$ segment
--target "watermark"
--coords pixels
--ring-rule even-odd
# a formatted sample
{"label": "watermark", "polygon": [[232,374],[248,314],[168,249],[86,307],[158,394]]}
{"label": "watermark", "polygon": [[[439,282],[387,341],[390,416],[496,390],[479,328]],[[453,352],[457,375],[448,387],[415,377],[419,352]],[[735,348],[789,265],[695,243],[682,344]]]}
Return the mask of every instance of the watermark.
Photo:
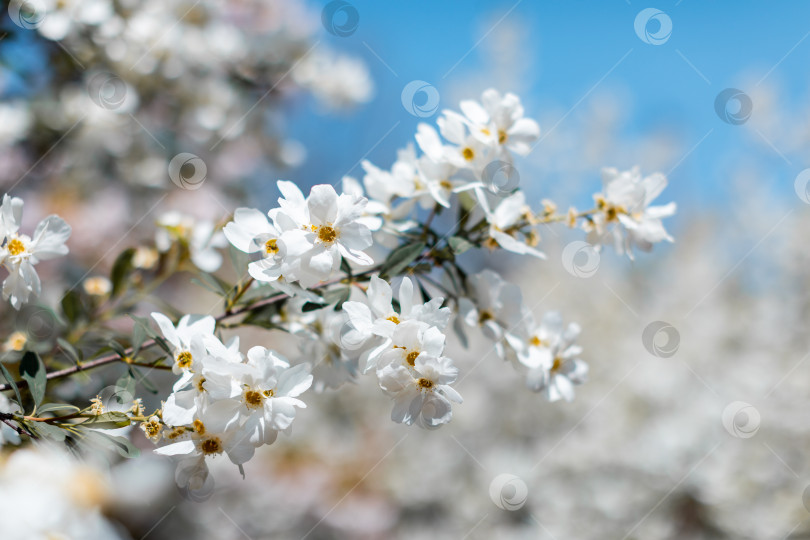
{"label": "watermark", "polygon": [[429,117],[435,114],[439,108],[440,96],[438,91],[434,86],[427,82],[420,80],[415,80],[408,83],[404,88],[401,95],[402,105],[409,114],[421,118]]}
{"label": "watermark", "polygon": [[805,204],[810,204],[810,167],[800,172],[797,176],[794,182],[794,188],[797,195]]}
{"label": "watermark", "polygon": [[508,473],[504,473],[495,477],[492,481],[489,488],[489,494],[492,502],[502,510],[513,511],[517,511],[525,505],[528,497],[528,489],[526,484],[523,480],[516,476]]}
{"label": "watermark", "polygon": [[518,187],[520,180],[520,176],[517,170],[512,163],[500,160],[495,160],[487,164],[482,171],[482,181],[489,191],[500,196],[507,196],[513,193]]}
{"label": "watermark", "polygon": [[11,0],[8,6],[9,17],[15,25],[25,29],[37,29],[43,22],[47,13],[47,9],[43,0]]}
{"label": "watermark", "polygon": [[87,84],[88,93],[92,101],[98,106],[107,110],[116,110],[121,108],[126,103],[127,99],[128,90],[126,82],[115,74],[108,72],[99,72],[90,77]]}
{"label": "watermark", "polygon": [[575,277],[584,278],[588,278],[594,275],[598,270],[600,263],[600,255],[594,246],[584,241],[577,240],[570,243],[562,250],[562,263],[565,270]]}
{"label": "watermark", "polygon": [[731,125],[739,125],[743,124],[750,118],[753,107],[753,103],[750,97],[744,91],[734,88],[727,88],[719,93],[716,98],[714,105],[717,116],[723,121]]}
{"label": "watermark", "polygon": [[662,45],[667,42],[671,35],[672,31],[672,20],[667,14],[660,10],[655,8],[646,8],[639,12],[636,17],[634,23],[634,29],[639,39],[648,44],[653,45]]}
{"label": "watermark", "polygon": [[168,167],[168,173],[173,183],[182,189],[189,190],[195,190],[201,188],[206,179],[207,175],[207,167],[204,161],[196,155],[189,153],[180,153],[171,160]]}
{"label": "watermark", "polygon": [[735,401],[726,406],[722,414],[722,422],[724,427],[729,434],[737,438],[747,439],[753,437],[759,429],[761,417],[757,409],[748,403],[740,401]]}
{"label": "watermark", "polygon": [[342,0],[335,0],[328,3],[322,11],[321,18],[324,28],[330,33],[339,37],[347,37],[352,35],[357,29],[359,25],[359,14],[356,8],[351,4]]}
{"label": "watermark", "polygon": [[678,350],[680,342],[680,335],[677,329],[672,325],[664,321],[654,321],[646,326],[642,334],[642,342],[646,350],[654,356],[661,358],[671,358]]}

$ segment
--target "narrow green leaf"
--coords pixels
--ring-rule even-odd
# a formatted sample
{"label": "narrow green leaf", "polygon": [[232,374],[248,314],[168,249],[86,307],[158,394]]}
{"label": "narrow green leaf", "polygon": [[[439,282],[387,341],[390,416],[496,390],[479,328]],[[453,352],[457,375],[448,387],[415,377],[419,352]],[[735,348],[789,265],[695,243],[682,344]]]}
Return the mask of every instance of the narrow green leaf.
{"label": "narrow green leaf", "polygon": [[390,253],[388,257],[382,266],[380,274],[387,276],[396,276],[420,255],[427,245],[423,242],[419,241],[400,246]]}
{"label": "narrow green leaf", "polygon": [[25,424],[27,429],[33,432],[37,436],[43,439],[49,439],[57,442],[61,442],[65,440],[67,433],[66,431],[58,426],[50,424],[46,422],[29,422]]}
{"label": "narrow green leaf", "polygon": [[351,288],[347,286],[333,289],[324,292],[323,297],[327,305],[335,304],[334,309],[339,310],[342,306],[343,303],[349,299],[351,292]]}
{"label": "narrow green leaf", "polygon": [[154,338],[158,336],[157,332],[151,327],[148,319],[130,314],[127,315],[135,322],[135,325],[140,327],[146,334],[150,338]]}
{"label": "narrow green leaf", "polygon": [[23,407],[22,400],[19,390],[16,383],[14,379],[8,371],[4,364],[0,361],[0,370],[5,378],[7,383],[10,385],[14,392],[17,400],[17,404],[22,408]]}
{"label": "narrow green leaf", "polygon": [[126,281],[130,274],[133,268],[132,260],[136,250],[133,248],[128,248],[121,253],[116,259],[113,265],[111,272],[110,280],[112,284],[112,297],[116,297],[122,293],[125,289]]}
{"label": "narrow green leaf", "polygon": [[140,451],[126,438],[107,434],[102,432],[87,429],[81,431],[78,440],[71,438],[81,444],[93,448],[97,448],[114,451],[123,457],[130,458],[134,458],[140,456]]}
{"label": "narrow green leaf", "polygon": [[307,312],[315,311],[321,309],[322,309],[327,306],[326,305],[313,302],[306,302],[302,307],[302,312],[306,313]]}
{"label": "narrow green leaf", "polygon": [[127,356],[126,349],[119,343],[113,340],[108,343],[108,347],[121,357]]}
{"label": "narrow green leaf", "polygon": [[115,411],[111,411],[94,416],[89,418],[80,424],[82,426],[95,429],[116,429],[130,425],[130,418],[123,412]]}
{"label": "narrow green leaf", "polygon": [[81,361],[83,357],[82,353],[66,340],[62,338],[57,338],[57,342],[59,346],[65,353],[74,363],[78,365]]}
{"label": "narrow green leaf", "polygon": [[342,258],[341,261],[340,265],[340,269],[350,277],[353,275],[351,267],[348,261],[344,258]]}
{"label": "narrow green leaf", "polygon": [[133,334],[131,344],[133,350],[132,357],[136,357],[140,351],[144,343],[147,339],[147,334],[142,325],[137,323],[133,327]]}
{"label": "narrow green leaf", "polygon": [[453,236],[448,239],[448,244],[451,248],[455,254],[460,254],[465,252],[475,246],[472,243],[465,239],[457,236]]}
{"label": "narrow green leaf", "polygon": [[69,322],[75,324],[82,316],[84,310],[79,293],[74,290],[71,290],[66,293],[61,302],[62,311]]}
{"label": "narrow green leaf", "polygon": [[158,394],[158,388],[149,380],[147,376],[143,375],[140,370],[133,368],[135,367],[129,366],[129,372],[132,377],[148,391],[153,394]]}
{"label": "narrow green leaf", "polygon": [[48,404],[41,405],[38,409],[38,414],[43,414],[48,412],[61,411],[69,411],[72,413],[78,412],[81,410],[77,407],[72,405],[67,404],[53,403],[46,403]]}
{"label": "narrow green leaf", "polygon": [[19,369],[22,379],[26,381],[35,403],[35,408],[39,406],[44,398],[47,380],[45,368],[38,354],[32,351],[28,351],[24,355],[20,363]]}

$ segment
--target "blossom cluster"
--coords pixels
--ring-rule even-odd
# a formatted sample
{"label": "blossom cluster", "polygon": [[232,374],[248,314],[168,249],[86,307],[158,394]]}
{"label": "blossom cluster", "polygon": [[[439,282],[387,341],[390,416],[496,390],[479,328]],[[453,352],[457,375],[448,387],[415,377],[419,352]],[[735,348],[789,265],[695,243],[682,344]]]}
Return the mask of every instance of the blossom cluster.
{"label": "blossom cluster", "polygon": [[[558,213],[556,204],[545,199],[535,211],[527,194],[511,181],[515,158],[527,154],[540,135],[538,124],[526,116],[518,96],[489,90],[477,101],[462,101],[461,112],[443,111],[434,127],[420,123],[416,135],[417,147],[407,146],[388,170],[363,161],[363,180],[343,177],[341,193],[329,184],[314,185],[307,196],[293,182],[277,182],[281,196],[272,209],[238,208],[223,227],[173,212],[161,216],[154,245],[130,249],[117,259],[109,286],[84,284],[88,294],[117,300],[106,304],[90,301],[92,309],[135,309],[149,279],[169,279],[172,268],[188,269],[225,303],[222,316],[184,315],[175,323],[162,313],[151,313],[162,335],[143,329],[125,338],[131,346],[109,345],[129,366],[170,369],[179,378],[154,414],[144,415],[140,400],[131,411],[107,419],[101,397],[77,414],[89,422],[137,422],[147,437],[159,445],[158,454],[178,457],[177,484],[194,492],[212,489],[207,459],[224,454],[241,469],[260,446],[274,443],[279,432],[289,432],[306,390],[325,392],[369,376],[392,401],[392,421],[434,430],[452,420],[454,404],[463,404],[457,385],[463,365],[447,353],[450,329],[465,343],[465,326],[480,329],[498,358],[511,364],[524,377],[527,387],[553,401],[574,399],[574,387],[585,382],[589,370],[576,343],[581,328],[576,323],[565,324],[557,311],[535,316],[518,288],[490,269],[470,274],[461,262],[467,250],[495,251],[544,258],[537,228],[557,222],[585,231],[593,246],[611,245],[632,258],[634,249],[649,250],[655,242],[672,241],[660,221],[675,212],[675,205],[649,206],[667,184],[662,174],[643,177],[637,169],[622,173],[608,168],[603,173],[604,187],[591,210]],[[5,196],[2,208],[3,262],[11,272],[3,291],[17,309],[40,289],[32,264],[64,252],[70,228],[55,215],[42,222],[32,238],[17,234],[22,201]],[[290,360],[263,345],[241,353],[238,335],[225,343],[220,337],[224,319],[239,319],[228,327],[251,325],[285,332],[299,341],[299,354]],[[240,279],[234,284],[212,274],[220,269],[226,244]],[[165,352],[146,364],[138,359],[144,349],[158,345]],[[442,230],[444,212],[456,214],[449,229]],[[154,333],[147,346],[144,332]]]}
{"label": "blossom cluster", "polygon": [[175,383],[160,412],[141,423],[141,428],[148,437],[157,443],[162,438],[170,443],[156,450],[159,454],[182,457],[175,472],[178,485],[196,491],[211,489],[212,480],[208,473],[206,457],[226,454],[233,463],[240,466],[249,460],[257,447],[273,443],[279,431],[289,432],[298,407],[307,406],[296,398],[310,387],[313,379],[305,362],[291,367],[289,361],[279,354],[260,346],[251,348],[245,358],[240,351],[238,336],[225,345],[215,334],[215,319],[209,316],[183,316],[176,326],[163,314],[153,312],[152,317],[162,332],[174,359],[171,370],[180,377]]}

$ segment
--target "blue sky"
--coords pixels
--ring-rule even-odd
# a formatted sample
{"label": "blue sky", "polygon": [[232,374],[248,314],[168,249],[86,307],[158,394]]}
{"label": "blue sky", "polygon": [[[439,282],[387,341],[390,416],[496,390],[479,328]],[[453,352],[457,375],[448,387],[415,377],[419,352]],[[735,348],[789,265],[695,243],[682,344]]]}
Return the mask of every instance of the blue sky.
{"label": "blue sky", "polygon": [[[358,175],[357,161],[368,152],[368,159],[385,167],[392,162],[396,149],[411,140],[419,119],[405,113],[399,100],[402,87],[416,78],[433,84],[443,96],[473,73],[487,69],[481,51],[493,34],[486,35],[490,27],[518,22],[528,31],[526,88],[520,91],[528,112],[538,118],[544,106],[553,104],[562,111],[577,110],[601,92],[620,92],[629,105],[620,124],[622,137],[643,138],[646,133],[663,130],[674,132],[685,152],[697,145],[671,175],[671,195],[680,202],[700,206],[721,204],[728,194],[730,168],[753,153],[750,130],[722,122],[714,112],[715,96],[729,86],[749,91],[744,85],[773,84],[780,86],[786,108],[805,106],[810,55],[810,4],[801,1],[755,2],[681,0],[651,4],[631,0],[579,1],[494,1],[440,2],[420,0],[352,1],[360,16],[360,25],[353,35],[342,38],[323,33],[326,44],[364,58],[370,68],[376,85],[375,100],[349,115],[319,116],[311,105],[301,106],[291,114],[291,132],[309,148],[312,159],[291,177],[302,182],[333,181],[348,169]],[[800,156],[781,157],[776,150],[756,144],[757,159],[773,173],[766,180],[774,193],[792,196],[793,177],[809,163]],[[670,15],[673,28],[669,41],[659,46],[645,44],[635,33],[633,23],[638,12],[652,6]],[[577,115],[573,114],[558,126],[560,130]],[[441,107],[455,107],[457,103],[442,101]],[[592,92],[578,107],[574,106],[593,88]],[[630,161],[605,165],[630,166]],[[379,141],[399,121],[397,127]]]}

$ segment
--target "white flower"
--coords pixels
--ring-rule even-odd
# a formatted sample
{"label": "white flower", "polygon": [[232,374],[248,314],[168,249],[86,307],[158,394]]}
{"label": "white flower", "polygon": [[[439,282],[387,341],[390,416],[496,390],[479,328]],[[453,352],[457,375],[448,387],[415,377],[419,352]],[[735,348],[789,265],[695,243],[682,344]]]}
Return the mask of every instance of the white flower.
{"label": "white flower", "polygon": [[164,337],[171,347],[174,358],[173,373],[178,374],[194,371],[195,362],[201,362],[206,354],[205,345],[213,339],[217,339],[214,335],[216,323],[213,317],[197,315],[184,315],[178,322],[177,327],[163,314],[155,312],[150,315],[158,325]]}
{"label": "white flower", "polygon": [[174,211],[163,214],[157,221],[159,228],[156,233],[156,245],[159,251],[164,252],[169,250],[174,240],[178,240],[188,247],[192,263],[201,270],[209,273],[217,271],[222,263],[222,256],[217,249],[226,247],[226,239],[222,232],[217,230],[213,221],[205,220],[198,220],[190,216]]}
{"label": "white flower", "polygon": [[254,347],[249,350],[247,363],[229,366],[232,375],[237,381],[238,394],[227,400],[223,408],[229,407],[232,415],[241,423],[240,432],[254,445],[270,444],[275,441],[278,431],[289,431],[296,414],[296,407],[305,408],[305,403],[296,398],[311,386],[314,377],[309,373],[309,365],[303,363],[290,368],[289,362],[277,353],[261,347]]}
{"label": "white flower", "polygon": [[442,135],[453,144],[445,145],[434,128],[426,124],[420,124],[417,129],[416,140],[419,146],[428,158],[437,164],[447,163],[459,169],[468,169],[479,175],[489,161],[488,149],[485,144],[469,134],[465,124],[456,117],[442,117],[438,122]]}
{"label": "white flower", "polygon": [[574,386],[585,382],[588,370],[587,364],[577,357],[583,349],[574,343],[580,332],[580,326],[572,322],[566,329],[559,314],[555,312],[549,312],[544,316],[540,325],[536,325],[532,317],[524,317],[524,324],[507,335],[507,339],[517,354],[518,362],[528,369],[527,384],[533,391],[544,391],[549,401],[556,401],[562,398],[570,402],[574,397]]}
{"label": "white flower", "polygon": [[659,172],[642,178],[639,168],[635,167],[629,171],[620,172],[614,168],[603,168],[603,193],[595,196],[598,212],[586,226],[588,231],[588,242],[599,248],[603,244],[612,243],[619,254],[626,253],[632,259],[634,246],[645,252],[652,250],[653,244],[663,241],[673,242],[673,238],[666,232],[661,219],[673,215],[676,211],[676,204],[672,203],[662,206],[650,206],[651,202],[663,191],[667,184],[667,178]]}
{"label": "white flower", "polygon": [[274,224],[269,221],[267,217],[258,210],[246,208],[238,208],[234,215],[234,220],[226,225],[223,231],[225,236],[232,245],[241,251],[252,254],[259,253],[261,258],[248,264],[249,274],[258,281],[264,282],[277,281],[289,268],[287,262],[294,256],[299,256],[306,251],[305,232],[299,229],[293,229],[287,232],[284,239],[280,238],[281,234]]}
{"label": "white flower", "polygon": [[391,417],[393,421],[410,425],[414,423],[425,428],[433,428],[450,421],[452,413],[450,400],[461,404],[462,398],[450,385],[457,379],[458,371],[448,358],[438,358],[426,355],[422,355],[416,359],[413,368],[391,365],[384,368],[379,372],[380,385],[386,393],[392,396],[395,402]]}
{"label": "white flower", "polygon": [[68,254],[68,249],[65,244],[71,233],[71,227],[59,217],[54,215],[48,217],[39,223],[34,232],[33,237],[20,233],[19,229],[22,216],[23,201],[18,198],[12,198],[5,194],[0,209],[0,237],[3,241],[0,245],[0,261],[9,273],[3,284],[2,294],[4,299],[9,301],[15,309],[19,310],[23,304],[28,302],[31,295],[38,296],[41,291],[40,279],[34,267],[39,262]]}
{"label": "white flower", "polygon": [[461,298],[459,302],[459,314],[468,326],[480,327],[486,337],[496,342],[496,351],[500,357],[504,358],[504,348],[502,343],[505,333],[511,325],[517,323],[523,316],[522,294],[518,286],[504,281],[500,275],[491,270],[485,270],[467,278],[468,291],[469,297]]}
{"label": "white flower", "polygon": [[388,282],[376,276],[372,276],[366,293],[368,304],[354,301],[344,302],[342,309],[347,313],[349,323],[355,332],[342,335],[343,340],[360,345],[375,336],[383,339],[371,341],[362,358],[365,373],[376,366],[376,358],[391,346],[393,335],[398,326],[408,321],[417,321],[436,328],[440,332],[446,328],[452,310],[442,306],[443,298],[437,297],[423,304],[420,293],[414,290],[413,282],[407,277],[402,279],[399,290],[399,311],[394,310],[392,288]]}
{"label": "white flower", "polygon": [[479,140],[489,147],[497,151],[502,158],[509,158],[509,150],[524,157],[531,149],[531,145],[539,138],[540,128],[534,120],[523,117],[524,111],[518,96],[508,93],[502,96],[497,90],[489,89],[482,94],[481,103],[470,100],[461,101],[460,106],[464,117],[450,111],[443,112],[448,117],[458,116],[467,124],[473,137]]}
{"label": "white flower", "polygon": [[[523,191],[517,192],[501,200],[493,212],[486,206],[485,211],[489,225],[489,239],[486,244],[491,248],[499,246],[505,250],[520,254],[526,254],[545,259],[545,255],[531,245],[537,238],[535,234],[525,234],[522,230],[531,220],[531,210],[526,203]],[[519,239],[520,234],[526,235],[523,240]]]}
{"label": "white flower", "polygon": [[301,231],[305,232],[303,239],[307,248],[296,262],[289,264],[288,279],[296,278],[303,287],[308,288],[328,279],[339,266],[341,257],[361,265],[370,265],[374,261],[363,251],[372,245],[371,230],[360,221],[367,202],[365,198],[347,194],[338,195],[331,185],[315,185],[307,199],[292,182],[279,181],[278,185],[284,198],[279,199],[280,208],[272,210],[270,214],[277,228],[281,230],[281,239],[288,245],[292,244],[286,240],[291,231],[295,231],[297,241]]}
{"label": "white flower", "polygon": [[154,450],[157,454],[172,456],[185,456],[185,460],[196,462],[201,458],[219,455],[225,453],[234,464],[240,465],[245,463],[254,455],[255,447],[242,432],[238,423],[238,418],[233,416],[231,404],[226,400],[221,400],[213,403],[198,413],[190,429],[178,435],[176,431],[164,435],[170,440],[181,439]]}
{"label": "white flower", "polygon": [[318,394],[327,389],[336,389],[348,382],[355,380],[358,368],[360,351],[345,347],[344,332],[349,327],[347,314],[327,307],[305,315],[311,315],[311,319],[302,317],[291,325],[291,333],[302,338],[300,342],[301,357],[312,363],[313,388]]}

